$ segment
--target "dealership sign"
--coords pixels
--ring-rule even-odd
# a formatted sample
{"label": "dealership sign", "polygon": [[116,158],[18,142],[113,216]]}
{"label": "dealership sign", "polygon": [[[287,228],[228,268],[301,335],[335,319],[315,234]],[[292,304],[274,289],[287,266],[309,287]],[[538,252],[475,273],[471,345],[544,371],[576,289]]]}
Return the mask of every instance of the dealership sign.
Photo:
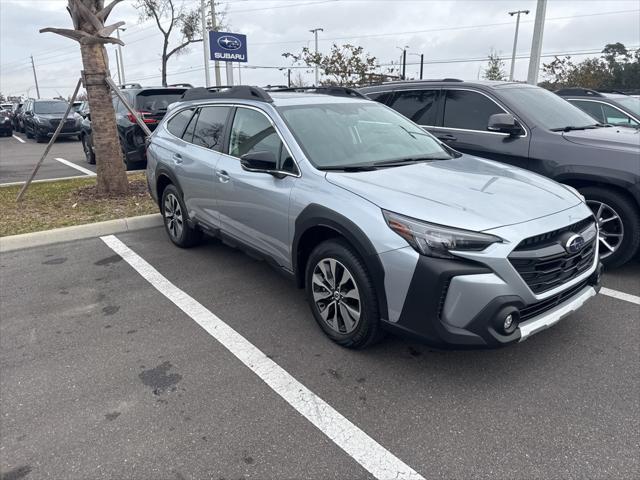
{"label": "dealership sign", "polygon": [[210,56],[212,60],[231,62],[247,62],[247,54],[246,35],[233,33],[224,32],[210,31],[209,34]]}

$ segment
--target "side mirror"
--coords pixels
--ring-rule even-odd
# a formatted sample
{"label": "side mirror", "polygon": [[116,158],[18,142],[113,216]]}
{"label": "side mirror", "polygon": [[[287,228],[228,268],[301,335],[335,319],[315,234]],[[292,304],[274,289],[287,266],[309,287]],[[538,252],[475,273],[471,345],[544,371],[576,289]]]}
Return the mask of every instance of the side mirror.
{"label": "side mirror", "polygon": [[254,172],[273,173],[277,170],[277,160],[274,154],[268,151],[257,151],[242,155],[240,160],[242,168],[248,171]]}
{"label": "side mirror", "polygon": [[86,112],[83,114],[84,118],[85,118],[89,121],[91,121],[91,116],[90,112]]}
{"label": "side mirror", "polygon": [[500,114],[494,114],[489,117],[488,124],[488,130],[493,131],[504,133],[511,135],[517,135],[522,134],[522,128],[516,120],[513,115],[506,113]]}
{"label": "side mirror", "polygon": [[33,112],[31,111],[26,111],[24,114],[28,116],[33,116]]}

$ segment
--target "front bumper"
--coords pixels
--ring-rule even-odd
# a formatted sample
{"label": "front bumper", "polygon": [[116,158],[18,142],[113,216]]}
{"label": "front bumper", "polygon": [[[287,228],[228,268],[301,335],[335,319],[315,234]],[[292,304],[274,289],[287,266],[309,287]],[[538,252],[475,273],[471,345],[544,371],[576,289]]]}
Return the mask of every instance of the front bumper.
{"label": "front bumper", "polygon": [[[388,316],[384,321],[386,327],[404,333],[438,347],[496,347],[519,342],[542,330],[551,326],[578,309],[600,290],[601,265],[596,251],[589,267],[564,283],[539,294],[534,293],[509,261],[509,254],[522,239],[572,223],[576,220],[575,214],[586,216],[590,214],[585,210],[570,213],[567,222],[567,212],[517,228],[519,233],[501,232],[501,237],[513,239],[500,244],[496,244],[484,252],[475,252],[454,260],[437,259],[419,255],[410,247],[379,254],[385,270],[385,287],[389,309]],[[505,330],[504,321],[511,314],[515,325]]]}

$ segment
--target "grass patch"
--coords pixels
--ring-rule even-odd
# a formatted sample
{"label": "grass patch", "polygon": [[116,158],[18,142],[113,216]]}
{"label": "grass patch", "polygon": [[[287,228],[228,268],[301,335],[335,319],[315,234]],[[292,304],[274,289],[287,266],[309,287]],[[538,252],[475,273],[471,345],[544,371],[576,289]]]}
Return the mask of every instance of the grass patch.
{"label": "grass patch", "polygon": [[96,177],[90,177],[51,182],[33,183],[28,189],[22,202],[16,203],[15,199],[22,185],[0,187],[0,203],[4,205],[0,227],[0,236],[6,236],[39,231],[62,227],[91,223],[158,212],[158,207],[148,193],[144,172],[128,175],[130,192],[126,197],[97,196],[96,191]]}

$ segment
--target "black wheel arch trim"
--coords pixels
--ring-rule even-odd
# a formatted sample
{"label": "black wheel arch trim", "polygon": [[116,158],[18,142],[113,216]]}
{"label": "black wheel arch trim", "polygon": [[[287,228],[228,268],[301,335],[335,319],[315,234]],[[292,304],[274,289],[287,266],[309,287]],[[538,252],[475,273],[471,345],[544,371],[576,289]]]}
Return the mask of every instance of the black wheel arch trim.
{"label": "black wheel arch trim", "polygon": [[375,248],[365,233],[353,222],[344,216],[326,207],[316,204],[310,204],[299,214],[295,222],[295,228],[292,247],[292,264],[297,286],[300,288],[304,287],[305,266],[300,265],[300,256],[303,251],[300,247],[300,242],[306,232],[315,227],[322,227],[330,229],[346,239],[361,257],[372,279],[379,305],[380,316],[383,320],[388,319],[388,311],[384,281],[385,277],[384,268]]}
{"label": "black wheel arch trim", "polygon": [[179,182],[176,175],[172,171],[166,167],[160,165],[156,168],[155,175],[155,183],[154,188],[156,193],[158,205],[162,201],[158,193],[158,184],[161,176],[166,176],[171,182],[179,191],[182,194],[183,191]]}
{"label": "black wheel arch trim", "polygon": [[606,169],[592,171],[588,173],[579,173],[575,172],[567,173],[561,173],[553,177],[553,180],[562,183],[570,184],[574,183],[580,186],[591,186],[604,188],[613,187],[623,191],[632,197],[635,201],[637,206],[640,206],[640,176],[629,175],[628,173],[622,172],[618,174],[611,175],[611,170]]}

